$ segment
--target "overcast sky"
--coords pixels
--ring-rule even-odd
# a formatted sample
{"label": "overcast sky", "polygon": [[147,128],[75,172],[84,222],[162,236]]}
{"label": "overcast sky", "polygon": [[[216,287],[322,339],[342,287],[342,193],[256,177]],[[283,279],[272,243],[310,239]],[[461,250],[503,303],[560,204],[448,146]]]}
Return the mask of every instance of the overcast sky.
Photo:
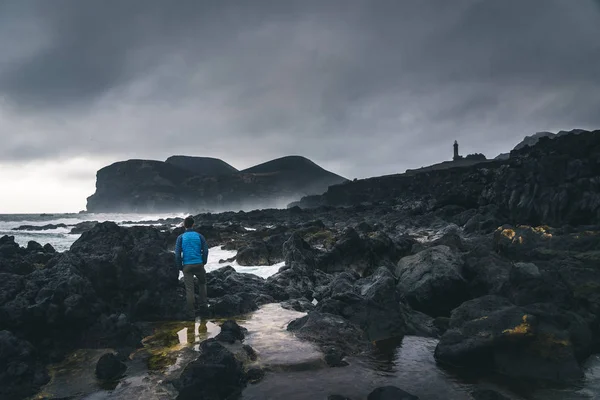
{"label": "overcast sky", "polygon": [[351,179],[394,173],[451,159],[453,140],[459,140],[462,155],[479,151],[491,158],[514,147],[524,137],[538,131],[600,127],[600,1],[594,0],[232,0],[0,0],[0,213],[80,211],[94,190],[96,169],[127,158],[164,159],[173,154],[218,157],[240,169],[290,153],[306,156],[325,168]]}

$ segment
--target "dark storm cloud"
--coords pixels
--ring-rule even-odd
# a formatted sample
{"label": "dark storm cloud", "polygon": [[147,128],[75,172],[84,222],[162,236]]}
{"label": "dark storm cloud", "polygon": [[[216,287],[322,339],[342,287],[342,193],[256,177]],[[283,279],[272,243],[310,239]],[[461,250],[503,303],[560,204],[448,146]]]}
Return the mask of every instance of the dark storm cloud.
{"label": "dark storm cloud", "polygon": [[282,1],[116,0],[94,1],[41,1],[0,3],[0,46],[6,57],[0,64],[0,133],[5,141],[0,160],[35,159],[81,153],[109,157],[165,157],[176,152],[221,157],[238,167],[284,154],[302,154],[335,171],[352,176],[377,175],[448,159],[452,140],[459,139],[465,152],[483,151],[494,157],[534,131],[600,127],[600,8],[594,0],[514,0],[502,1],[466,0],[446,1],[370,0]]}

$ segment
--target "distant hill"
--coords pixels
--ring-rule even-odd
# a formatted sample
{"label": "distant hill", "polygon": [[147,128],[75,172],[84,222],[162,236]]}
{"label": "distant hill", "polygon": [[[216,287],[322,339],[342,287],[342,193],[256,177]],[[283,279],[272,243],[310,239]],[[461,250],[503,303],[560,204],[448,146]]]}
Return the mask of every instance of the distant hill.
{"label": "distant hill", "polygon": [[328,186],[338,184],[347,180],[338,175],[324,169],[307,158],[299,156],[288,156],[266,162],[246,169],[240,172],[244,174],[261,175],[270,175],[273,182],[287,190],[291,190],[295,187],[302,187],[304,192],[321,193],[327,190]]}
{"label": "distant hill", "polygon": [[224,175],[240,172],[237,169],[222,160],[208,157],[196,157],[177,155],[168,158],[165,162],[190,171],[198,175],[211,175],[215,176]]}
{"label": "distant hill", "polygon": [[304,170],[309,171],[327,171],[322,168],[307,158],[300,156],[288,156],[276,159],[242,170],[243,173],[269,173],[285,171],[300,171]]}
{"label": "distant hill", "polygon": [[118,162],[103,168],[97,172],[96,192],[88,198],[87,211],[92,212],[189,212],[214,211],[282,207],[291,201],[306,196],[324,193],[329,186],[345,182],[345,178],[330,172],[304,157],[294,156],[280,158],[240,171],[219,159],[199,157],[174,156],[168,158],[166,162],[146,160],[131,160]]}

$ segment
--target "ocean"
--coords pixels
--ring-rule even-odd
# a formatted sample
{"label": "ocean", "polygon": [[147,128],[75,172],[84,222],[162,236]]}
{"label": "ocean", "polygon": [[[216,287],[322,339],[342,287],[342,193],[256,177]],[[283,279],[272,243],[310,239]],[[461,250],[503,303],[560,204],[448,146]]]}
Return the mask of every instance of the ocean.
{"label": "ocean", "polygon": [[[22,246],[26,246],[29,241],[33,240],[43,245],[47,243],[51,244],[56,250],[61,252],[69,249],[72,244],[80,235],[70,233],[72,227],[79,223],[87,221],[96,221],[100,222],[111,221],[126,226],[123,222],[131,222],[152,221],[164,218],[186,217],[182,215],[149,215],[139,214],[81,213],[74,213],[72,214],[0,214],[0,237],[5,235],[14,236],[16,242]],[[68,227],[49,230],[17,231],[12,229],[24,225],[41,226],[52,225],[64,224]]]}
{"label": "ocean", "polygon": [[[112,221],[122,226],[133,226],[137,223],[172,218],[183,218],[187,215],[171,214],[144,214],[75,213],[71,214],[0,214],[0,237],[5,235],[14,236],[15,240],[19,245],[26,246],[29,241],[33,240],[43,245],[47,243],[51,244],[57,251],[62,252],[68,250],[75,241],[79,238],[81,234],[71,234],[71,229],[77,224],[88,221],[96,221],[101,222]],[[236,255],[236,251],[223,250],[218,246],[209,249],[209,258],[205,271],[210,272],[228,265],[233,267],[237,272],[250,273],[265,278],[276,273],[284,263],[280,263],[270,266],[240,266],[237,262],[227,263],[219,263],[219,261],[231,258]],[[13,229],[23,225],[29,225],[37,227],[42,227],[46,225],[57,225],[62,224],[68,226],[49,230],[30,230],[26,231]]]}

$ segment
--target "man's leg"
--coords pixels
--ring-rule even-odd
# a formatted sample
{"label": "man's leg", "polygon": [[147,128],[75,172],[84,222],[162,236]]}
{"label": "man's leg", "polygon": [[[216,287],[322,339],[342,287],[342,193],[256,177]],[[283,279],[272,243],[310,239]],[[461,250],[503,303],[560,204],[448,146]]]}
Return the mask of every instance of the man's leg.
{"label": "man's leg", "polygon": [[207,303],[207,294],[206,277],[206,273],[205,269],[204,264],[199,264],[197,269],[196,276],[199,282],[199,287],[200,307],[206,307]]}
{"label": "man's leg", "polygon": [[194,278],[193,265],[187,265],[183,267],[184,282],[186,293],[187,311],[189,316],[194,316],[195,312],[195,303],[194,282]]}

